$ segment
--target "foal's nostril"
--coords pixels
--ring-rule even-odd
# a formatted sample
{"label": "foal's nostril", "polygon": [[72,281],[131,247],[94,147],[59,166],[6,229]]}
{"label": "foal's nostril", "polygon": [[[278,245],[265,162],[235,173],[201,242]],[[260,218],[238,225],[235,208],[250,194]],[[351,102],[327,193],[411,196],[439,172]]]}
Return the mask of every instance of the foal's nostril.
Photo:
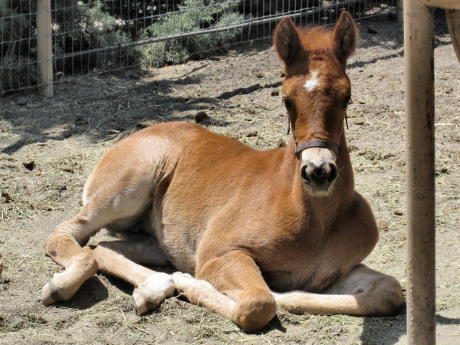
{"label": "foal's nostril", "polygon": [[302,167],[301,168],[301,177],[305,184],[311,184],[311,179],[307,171],[308,170],[308,166],[304,166]]}
{"label": "foal's nostril", "polygon": [[329,172],[329,177],[328,175],[327,180],[330,184],[331,183],[337,178],[338,174],[338,172],[337,168],[335,164],[329,164],[330,171]]}

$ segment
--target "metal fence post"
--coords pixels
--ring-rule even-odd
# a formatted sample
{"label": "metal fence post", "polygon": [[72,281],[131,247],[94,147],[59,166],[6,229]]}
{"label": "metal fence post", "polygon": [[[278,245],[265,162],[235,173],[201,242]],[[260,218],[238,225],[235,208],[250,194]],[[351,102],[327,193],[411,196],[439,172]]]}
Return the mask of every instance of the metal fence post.
{"label": "metal fence post", "polygon": [[45,96],[53,96],[53,79],[52,56],[51,6],[51,0],[37,0],[37,37],[38,73],[40,93]]}
{"label": "metal fence post", "polygon": [[405,76],[406,149],[407,233],[407,320],[408,344],[419,345],[434,345],[436,336],[435,293],[435,184],[434,153],[434,80],[433,35],[433,10],[425,6],[425,0],[404,0],[404,30]]}

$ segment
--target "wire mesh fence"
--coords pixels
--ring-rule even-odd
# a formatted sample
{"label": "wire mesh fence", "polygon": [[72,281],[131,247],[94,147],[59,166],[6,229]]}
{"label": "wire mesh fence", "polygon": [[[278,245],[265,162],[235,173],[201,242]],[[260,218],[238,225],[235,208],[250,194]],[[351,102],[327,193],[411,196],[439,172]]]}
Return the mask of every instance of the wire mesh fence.
{"label": "wire mesh fence", "polygon": [[286,15],[295,18],[298,24],[326,24],[335,22],[341,10],[347,9],[356,18],[367,17],[396,6],[396,0],[257,0],[98,0],[42,0],[51,4],[50,11],[51,27],[39,30],[37,16],[37,0],[0,0],[0,94],[40,86],[38,41],[44,35],[51,37],[51,79],[55,81],[67,75],[89,75],[131,67],[157,67],[185,62],[190,59],[202,58],[223,52],[233,45],[270,37],[278,21]]}

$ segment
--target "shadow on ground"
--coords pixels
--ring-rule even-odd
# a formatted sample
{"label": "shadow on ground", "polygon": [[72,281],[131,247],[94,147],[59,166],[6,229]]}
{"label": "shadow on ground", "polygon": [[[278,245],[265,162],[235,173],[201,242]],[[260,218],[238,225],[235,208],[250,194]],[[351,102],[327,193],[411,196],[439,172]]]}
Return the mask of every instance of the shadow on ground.
{"label": "shadow on ground", "polygon": [[[397,344],[400,340],[401,337],[407,333],[407,329],[406,314],[393,317],[365,317],[363,324],[363,331],[360,339],[362,344],[371,345],[390,345]],[[436,315],[436,322],[437,326],[442,325],[460,325],[460,318],[452,318]]]}

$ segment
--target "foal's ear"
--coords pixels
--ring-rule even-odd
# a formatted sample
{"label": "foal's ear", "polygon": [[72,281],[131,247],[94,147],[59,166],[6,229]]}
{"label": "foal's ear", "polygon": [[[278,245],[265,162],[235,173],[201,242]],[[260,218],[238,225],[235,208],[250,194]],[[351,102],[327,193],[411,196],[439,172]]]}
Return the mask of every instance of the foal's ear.
{"label": "foal's ear", "polygon": [[354,53],[358,43],[358,30],[356,24],[351,16],[348,11],[343,11],[340,16],[339,20],[335,26],[333,33],[333,38],[335,42],[336,48],[336,54],[340,61],[345,65],[348,58],[350,56]]}
{"label": "foal's ear", "polygon": [[300,40],[299,35],[294,23],[289,17],[284,17],[278,25],[275,31],[274,36],[274,47],[279,56],[285,64],[290,63],[296,56],[300,46]]}

